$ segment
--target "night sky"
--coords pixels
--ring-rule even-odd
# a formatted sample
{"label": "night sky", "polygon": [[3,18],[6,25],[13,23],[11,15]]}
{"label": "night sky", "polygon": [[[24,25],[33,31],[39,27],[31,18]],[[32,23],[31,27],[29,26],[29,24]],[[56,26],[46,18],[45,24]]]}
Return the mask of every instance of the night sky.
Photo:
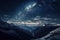
{"label": "night sky", "polygon": [[[9,39],[10,40],[9,37],[11,34],[11,39],[13,39],[17,38],[17,40],[19,40],[21,38],[21,40],[22,40],[22,37],[24,39],[25,38],[30,39],[31,38],[33,40],[34,37],[34,40],[37,36],[38,39],[38,40],[41,38],[38,38],[38,37],[42,36],[40,37],[48,39],[45,37],[49,36],[47,34],[52,32],[49,31],[55,32],[51,34],[54,34],[56,32],[52,31],[54,29],[58,27],[59,25],[60,27],[60,0],[0,0],[0,36],[1,34],[0,38],[0,40],[2,36],[3,39]],[[5,36],[10,35],[7,37]],[[57,32],[56,29],[55,31]],[[57,34],[59,34],[58,32]],[[51,36],[50,38],[52,38]],[[48,36],[45,36],[46,35]]]}
{"label": "night sky", "polygon": [[[51,18],[54,19],[54,18],[58,20],[60,20],[60,0],[0,0],[0,18],[5,20],[11,19],[15,17],[19,12],[22,12],[22,14],[26,15],[25,17],[31,18],[38,16]],[[32,2],[38,3],[32,8],[31,9],[31,10],[27,12],[25,9],[25,7],[31,4],[32,4]],[[19,17],[21,17],[20,15]],[[27,13],[28,14],[26,14],[26,13]],[[6,19],[4,19],[4,18],[5,18]],[[23,18],[24,18],[24,17],[23,17]]]}

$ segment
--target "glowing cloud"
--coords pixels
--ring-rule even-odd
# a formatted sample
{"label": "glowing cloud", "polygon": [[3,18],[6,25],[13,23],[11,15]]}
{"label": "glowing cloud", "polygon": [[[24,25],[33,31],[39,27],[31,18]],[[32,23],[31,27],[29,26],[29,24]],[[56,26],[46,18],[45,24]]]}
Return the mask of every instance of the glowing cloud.
{"label": "glowing cloud", "polygon": [[29,5],[24,9],[28,10],[34,7],[34,5],[35,7],[37,3],[34,3]]}

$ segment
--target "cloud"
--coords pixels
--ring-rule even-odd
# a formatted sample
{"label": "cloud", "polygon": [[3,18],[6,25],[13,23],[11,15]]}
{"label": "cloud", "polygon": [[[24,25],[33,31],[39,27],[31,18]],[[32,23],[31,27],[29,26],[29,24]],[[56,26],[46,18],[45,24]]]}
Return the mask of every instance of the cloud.
{"label": "cloud", "polygon": [[52,20],[52,18],[48,18],[47,19],[46,17],[41,19],[45,20]]}
{"label": "cloud", "polygon": [[[18,21],[8,20],[7,23],[12,23],[16,25],[20,25],[33,26],[45,26],[45,24],[49,24],[53,25],[60,26],[60,24],[59,24],[55,22],[59,19],[50,18],[38,16],[35,17],[29,20],[28,19],[24,21],[19,21],[21,20]],[[18,19],[17,18],[17,20],[18,20]]]}
{"label": "cloud", "polygon": [[37,16],[33,18],[33,21],[41,21],[46,24],[50,23],[49,24],[55,23],[56,24],[57,22],[57,25],[60,19],[56,18],[52,18],[46,17]]}

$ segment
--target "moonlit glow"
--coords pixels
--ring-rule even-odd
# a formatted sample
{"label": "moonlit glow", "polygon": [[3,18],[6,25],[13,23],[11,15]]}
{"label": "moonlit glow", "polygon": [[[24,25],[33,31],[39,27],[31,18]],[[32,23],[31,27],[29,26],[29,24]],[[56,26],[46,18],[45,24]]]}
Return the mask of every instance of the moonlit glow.
{"label": "moonlit glow", "polygon": [[35,7],[37,3],[34,3],[29,5],[24,9],[28,10],[34,7],[34,5]]}
{"label": "moonlit glow", "polygon": [[28,10],[33,6],[29,5],[29,6],[25,8]]}
{"label": "moonlit glow", "polygon": [[36,6],[37,3],[35,3],[31,6],[33,7]]}

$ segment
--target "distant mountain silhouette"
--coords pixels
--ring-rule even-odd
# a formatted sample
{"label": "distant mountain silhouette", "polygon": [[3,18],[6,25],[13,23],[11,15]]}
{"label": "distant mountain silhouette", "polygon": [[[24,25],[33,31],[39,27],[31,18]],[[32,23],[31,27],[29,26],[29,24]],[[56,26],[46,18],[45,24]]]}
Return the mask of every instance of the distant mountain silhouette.
{"label": "distant mountain silhouette", "polygon": [[0,21],[0,40],[29,40],[33,39],[40,38],[46,35],[51,31],[59,27],[55,26],[57,27],[53,26],[44,26],[38,27],[34,30],[31,32],[28,31],[20,28],[19,27],[12,24],[9,24],[1,20]]}

